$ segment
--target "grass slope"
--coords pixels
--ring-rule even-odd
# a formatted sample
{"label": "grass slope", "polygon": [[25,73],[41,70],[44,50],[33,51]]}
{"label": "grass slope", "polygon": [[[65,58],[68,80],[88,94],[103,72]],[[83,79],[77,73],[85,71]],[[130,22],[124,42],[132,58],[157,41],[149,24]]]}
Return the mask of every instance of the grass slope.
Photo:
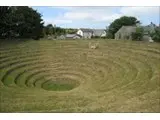
{"label": "grass slope", "polygon": [[89,49],[88,44],[90,41],[95,42],[98,40],[69,40],[53,41],[42,40],[38,41],[33,41],[11,42],[1,41],[0,46],[0,112],[160,112],[160,43],[151,43],[127,41],[103,40],[99,40],[100,47],[97,49]]}

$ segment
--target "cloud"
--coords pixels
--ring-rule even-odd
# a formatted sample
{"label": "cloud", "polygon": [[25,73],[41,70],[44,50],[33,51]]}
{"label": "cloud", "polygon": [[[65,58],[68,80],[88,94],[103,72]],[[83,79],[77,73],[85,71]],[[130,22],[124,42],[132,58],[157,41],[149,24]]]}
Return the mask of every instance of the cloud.
{"label": "cloud", "polygon": [[62,15],[56,16],[58,17],[53,19],[63,19],[65,23],[65,19],[66,21],[68,20],[77,21],[81,20],[82,21],[93,21],[98,22],[103,21],[107,21],[109,22],[116,18],[120,17],[119,16],[118,14],[114,14],[113,11],[114,8],[112,7],[69,7],[65,8],[67,7],[63,8],[64,9],[70,10],[66,12]]}
{"label": "cloud", "polygon": [[123,15],[119,14],[116,13],[108,16],[103,16],[102,14],[101,19],[97,19],[97,21],[102,21],[111,22],[116,19],[122,16]]}
{"label": "cloud", "polygon": [[72,20],[60,19],[46,19],[45,21],[45,25],[50,24],[54,24],[52,25],[56,24],[54,25],[61,24],[65,24],[72,23]]}
{"label": "cloud", "polygon": [[159,8],[157,7],[53,7],[55,8],[62,9],[66,11],[62,14],[60,14],[55,18],[50,18],[45,20],[46,22],[46,23],[61,24],[73,23],[75,24],[78,22],[84,23],[89,22],[88,24],[91,23],[96,24],[102,22],[106,22],[106,25],[111,23],[112,22],[116,19],[120,17],[125,15],[128,16],[136,16],[140,21],[142,17],[152,17],[153,15],[158,16],[159,14]]}
{"label": "cloud", "polygon": [[141,16],[148,16],[159,15],[160,14],[159,11],[159,7],[122,7],[120,11],[123,15],[130,15],[138,17]]}

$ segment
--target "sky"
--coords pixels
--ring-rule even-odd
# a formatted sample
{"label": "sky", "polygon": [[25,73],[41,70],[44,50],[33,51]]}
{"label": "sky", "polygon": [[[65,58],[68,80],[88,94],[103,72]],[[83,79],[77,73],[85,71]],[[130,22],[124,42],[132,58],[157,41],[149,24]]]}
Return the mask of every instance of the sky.
{"label": "sky", "polygon": [[32,6],[32,8],[36,10],[43,15],[42,16],[42,17],[45,23],[45,25],[50,24],[65,28],[97,28],[105,29],[107,25],[108,26],[116,19],[122,16],[133,16],[137,18],[142,24],[143,25],[147,25],[151,22],[156,23],[154,24],[159,25],[160,23],[160,8],[158,7],[99,7],[90,7],[92,6],[86,7],[38,7]]}

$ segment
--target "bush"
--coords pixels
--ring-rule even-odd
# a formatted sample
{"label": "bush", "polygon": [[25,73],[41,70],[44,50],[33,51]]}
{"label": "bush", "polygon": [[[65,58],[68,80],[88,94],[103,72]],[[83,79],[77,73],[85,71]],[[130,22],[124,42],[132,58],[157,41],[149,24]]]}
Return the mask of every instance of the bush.
{"label": "bush", "polygon": [[160,27],[156,27],[158,28],[155,28],[155,32],[151,34],[152,39],[156,42],[160,42]]}
{"label": "bush", "polygon": [[138,41],[142,40],[143,34],[143,28],[136,28],[136,32],[135,32],[131,34],[132,40],[137,40]]}
{"label": "bush", "polygon": [[132,40],[134,40],[138,41],[142,40],[143,35],[140,33],[132,33]]}
{"label": "bush", "polygon": [[103,36],[105,37],[100,37],[103,39],[107,39],[107,36]]}
{"label": "bush", "polygon": [[100,38],[100,36],[93,36],[90,38],[96,38],[94,39],[99,38]]}
{"label": "bush", "polygon": [[114,37],[112,33],[108,32],[106,38],[111,39],[115,38]]}

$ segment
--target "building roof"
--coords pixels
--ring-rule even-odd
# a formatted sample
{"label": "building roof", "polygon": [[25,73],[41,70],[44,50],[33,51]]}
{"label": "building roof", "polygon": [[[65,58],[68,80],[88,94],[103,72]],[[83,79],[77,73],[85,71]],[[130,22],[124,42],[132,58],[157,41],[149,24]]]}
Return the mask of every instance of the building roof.
{"label": "building roof", "polygon": [[76,36],[81,37],[80,35],[76,34],[66,34],[66,38],[72,38]]}
{"label": "building roof", "polygon": [[96,36],[101,36],[102,34],[105,30],[103,29],[94,29],[84,28],[80,28],[81,31],[85,33],[92,33]]}
{"label": "building roof", "polygon": [[93,29],[93,32],[95,36],[101,36],[102,34],[105,30],[103,29]]}
{"label": "building roof", "polygon": [[93,32],[93,30],[92,29],[84,28],[80,28],[80,30],[82,30],[84,32]]}
{"label": "building roof", "polygon": [[71,38],[75,36],[77,34],[66,34],[66,37]]}
{"label": "building roof", "polygon": [[[115,35],[119,33],[129,33],[136,32],[136,30],[137,26],[122,26],[115,34]],[[157,26],[151,22],[152,23],[146,26],[140,26],[138,27],[143,28],[144,32],[142,33],[145,35],[149,35],[149,33],[151,33],[155,31],[155,29]]]}
{"label": "building roof", "polygon": [[135,26],[122,26],[116,33],[123,32],[132,33],[130,32],[135,32],[135,31],[137,27]]}
{"label": "building roof", "polygon": [[60,39],[64,39],[65,37],[65,35],[61,35],[57,37]]}

